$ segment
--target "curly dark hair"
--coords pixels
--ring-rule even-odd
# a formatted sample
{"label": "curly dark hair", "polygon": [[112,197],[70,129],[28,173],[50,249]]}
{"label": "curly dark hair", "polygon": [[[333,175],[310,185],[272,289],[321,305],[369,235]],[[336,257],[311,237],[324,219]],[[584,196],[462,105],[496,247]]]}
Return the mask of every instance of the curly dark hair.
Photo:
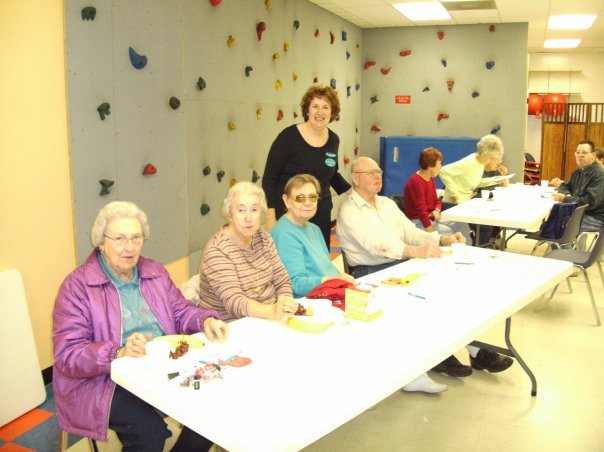
{"label": "curly dark hair", "polygon": [[340,103],[337,91],[329,86],[314,85],[309,87],[305,94],[304,94],[300,104],[305,122],[308,121],[309,117],[308,112],[311,101],[315,98],[323,99],[329,102],[331,106],[331,112],[330,123],[338,117],[340,110]]}
{"label": "curly dark hair", "polygon": [[439,160],[442,161],[443,156],[441,152],[435,148],[430,147],[421,151],[418,162],[421,169],[425,170],[430,167],[434,167]]}

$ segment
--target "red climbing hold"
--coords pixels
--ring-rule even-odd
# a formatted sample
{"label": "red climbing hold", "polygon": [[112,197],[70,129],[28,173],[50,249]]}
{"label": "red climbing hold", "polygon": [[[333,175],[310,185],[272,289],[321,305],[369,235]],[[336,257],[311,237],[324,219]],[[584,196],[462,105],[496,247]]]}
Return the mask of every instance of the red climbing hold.
{"label": "red climbing hold", "polygon": [[366,61],[364,65],[364,69],[367,69],[376,64],[376,62],[374,61]]}
{"label": "red climbing hold", "polygon": [[445,119],[449,118],[449,114],[443,113],[442,113],[438,115],[437,120],[440,121],[443,119]]}
{"label": "red climbing hold", "polygon": [[400,56],[403,57],[410,55],[413,52],[410,50],[404,50],[399,53]]}
{"label": "red climbing hold", "polygon": [[389,68],[381,68],[381,70],[380,70],[382,74],[386,75],[387,74],[391,71],[391,67],[387,67]]}
{"label": "red climbing hold", "polygon": [[266,30],[267,26],[265,22],[259,22],[256,27],[257,35],[259,42],[262,38],[262,33]]}
{"label": "red climbing hold", "polygon": [[381,131],[381,128],[374,124],[371,127],[371,131],[377,131],[377,132]]}
{"label": "red climbing hold", "polygon": [[153,164],[149,163],[144,167],[143,174],[144,175],[150,175],[155,174],[157,173],[157,169]]}

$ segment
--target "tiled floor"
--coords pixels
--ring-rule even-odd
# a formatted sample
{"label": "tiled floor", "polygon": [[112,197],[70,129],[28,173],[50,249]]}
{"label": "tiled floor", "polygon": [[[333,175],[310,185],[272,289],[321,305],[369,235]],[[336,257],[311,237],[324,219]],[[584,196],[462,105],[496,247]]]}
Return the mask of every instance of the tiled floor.
{"label": "tiled floor", "polygon": [[[308,451],[486,451],[604,451],[604,436],[601,427],[604,422],[604,326],[596,328],[585,284],[580,276],[571,278],[573,294],[567,293],[567,287],[561,287],[550,304],[541,297],[515,315],[512,325],[512,340],[535,374],[538,381],[538,397],[530,397],[530,381],[517,363],[505,372],[493,375],[483,372],[476,372],[468,378],[460,379],[431,374],[434,379],[449,386],[449,390],[439,395],[396,392],[378,404],[375,410],[365,412],[307,448]],[[47,402],[0,429],[0,452],[57,451],[59,446],[59,431],[51,385]],[[600,313],[603,318],[604,291],[597,268],[593,267],[589,271]],[[513,238],[509,251],[528,253],[533,243],[522,238]],[[503,344],[503,323],[480,339],[494,343]],[[89,450],[86,442],[70,438],[70,452]],[[99,443],[100,451],[119,451],[119,443],[113,438],[109,443]],[[467,351],[461,350],[455,355],[468,364]],[[493,290],[506,290],[493,281]]]}

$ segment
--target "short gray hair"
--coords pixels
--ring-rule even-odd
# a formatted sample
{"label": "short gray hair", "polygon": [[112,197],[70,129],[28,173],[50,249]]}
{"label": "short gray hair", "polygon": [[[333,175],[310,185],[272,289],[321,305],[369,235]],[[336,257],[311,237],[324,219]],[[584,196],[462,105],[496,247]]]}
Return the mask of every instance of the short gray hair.
{"label": "short gray hair", "polygon": [[502,159],[504,152],[504,147],[501,139],[494,135],[490,134],[481,138],[481,140],[477,144],[477,153],[483,155],[494,158]]}
{"label": "short gray hair", "polygon": [[227,221],[231,221],[231,212],[234,198],[242,194],[255,195],[259,197],[262,213],[265,214],[267,209],[266,197],[264,191],[258,186],[250,182],[244,181],[237,183],[230,188],[223,202],[222,215]]}
{"label": "short gray hair", "polygon": [[111,221],[118,218],[134,218],[139,220],[145,241],[150,235],[150,230],[146,214],[134,203],[125,201],[114,201],[107,204],[99,210],[90,232],[90,237],[93,247],[98,247],[104,240],[104,236],[108,226]]}

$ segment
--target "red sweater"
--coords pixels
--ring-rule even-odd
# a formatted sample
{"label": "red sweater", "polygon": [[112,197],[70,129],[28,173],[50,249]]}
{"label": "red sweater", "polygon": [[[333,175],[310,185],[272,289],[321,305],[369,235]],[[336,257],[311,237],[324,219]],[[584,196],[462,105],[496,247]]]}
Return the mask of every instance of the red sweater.
{"label": "red sweater", "polygon": [[436,193],[435,183],[433,178],[427,181],[416,173],[414,173],[407,182],[404,188],[404,211],[409,220],[420,219],[424,228],[431,226],[433,218],[432,212],[433,210],[442,208],[442,204]]}

